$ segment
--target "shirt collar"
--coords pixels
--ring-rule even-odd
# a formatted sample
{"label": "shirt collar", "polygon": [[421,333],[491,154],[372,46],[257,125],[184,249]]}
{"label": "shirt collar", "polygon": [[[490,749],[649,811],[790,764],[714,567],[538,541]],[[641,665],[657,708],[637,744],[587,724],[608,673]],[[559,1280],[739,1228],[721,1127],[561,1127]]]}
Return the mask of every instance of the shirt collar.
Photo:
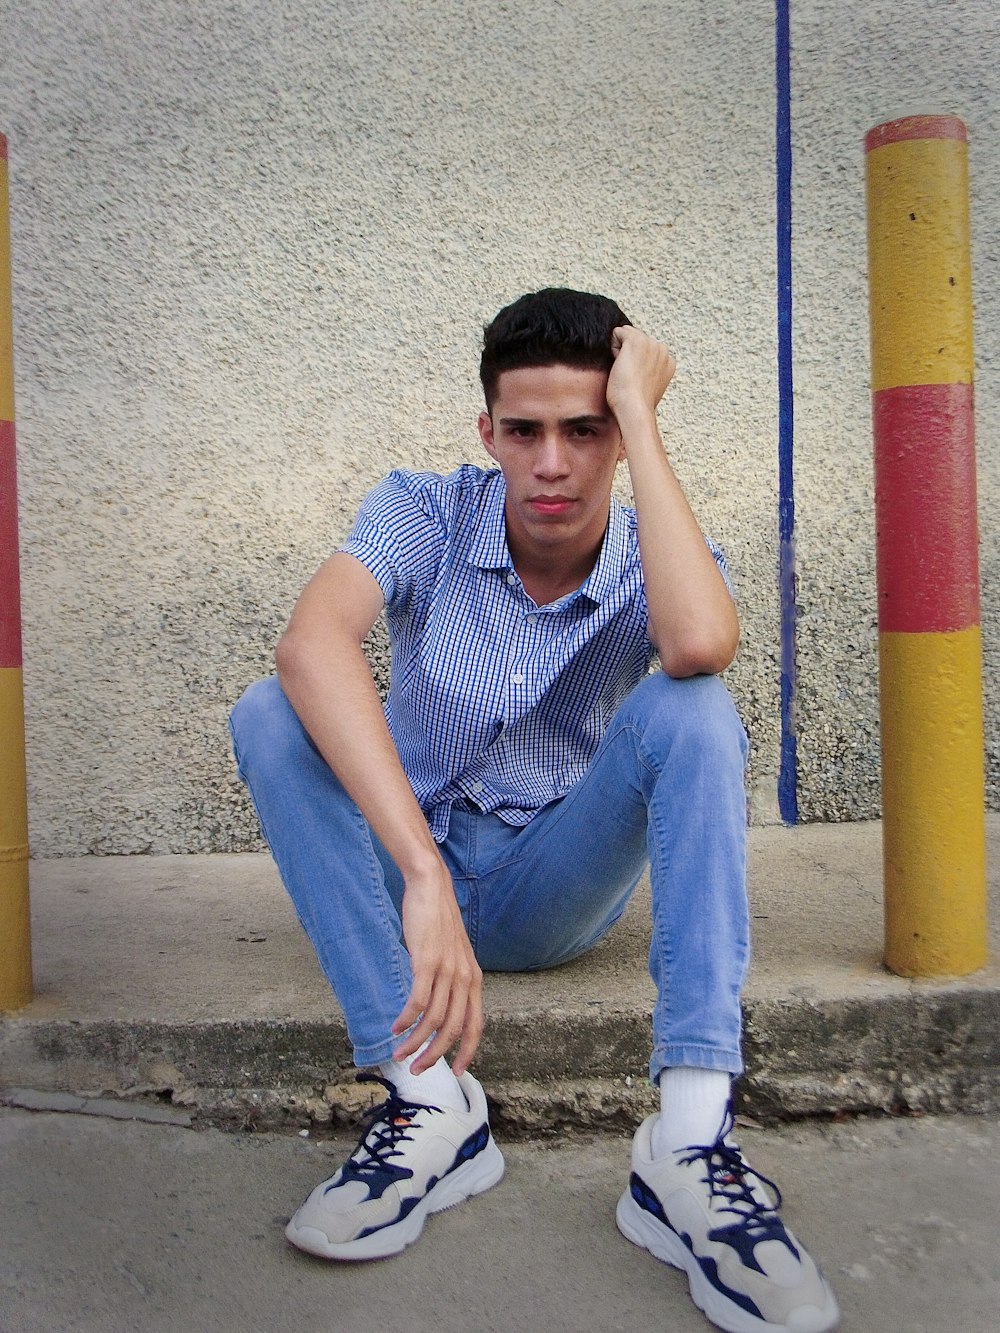
{"label": "shirt collar", "polygon": [[512,569],[513,565],[507,545],[504,514],[506,490],[502,473],[498,470],[491,474],[489,483],[485,490],[478,528],[469,550],[468,563],[481,569]]}
{"label": "shirt collar", "polygon": [[[481,569],[512,570],[513,564],[506,541],[504,510],[506,492],[502,474],[497,470],[493,475],[486,490],[478,530],[469,550],[468,563]],[[597,563],[586,580],[572,597],[583,596],[598,604],[603,602],[619,585],[627,548],[628,524],[623,505],[612,495],[608,525]]]}
{"label": "shirt collar", "polygon": [[619,585],[624,565],[627,546],[628,524],[622,504],[612,495],[610,506],[609,522],[596,565],[579,590],[579,595],[584,595],[596,603],[602,603]]}

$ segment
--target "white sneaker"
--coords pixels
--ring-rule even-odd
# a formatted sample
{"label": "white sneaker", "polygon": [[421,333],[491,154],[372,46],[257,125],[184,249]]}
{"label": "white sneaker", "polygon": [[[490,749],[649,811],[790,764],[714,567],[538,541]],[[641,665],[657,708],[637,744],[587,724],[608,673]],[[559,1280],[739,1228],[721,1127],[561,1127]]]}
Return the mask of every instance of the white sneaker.
{"label": "white sneaker", "polygon": [[342,1260],[376,1259],[396,1254],[419,1237],[428,1214],[442,1211],[497,1184],[504,1172],[504,1160],[490,1133],[485,1095],[479,1082],[467,1072],[458,1080],[469,1106],[466,1113],[403,1101],[389,1081],[367,1074],[362,1080],[383,1083],[390,1096],[372,1111],[356,1150],[334,1176],[318,1185],[290,1220],[284,1234],[295,1246],[319,1257]]}
{"label": "white sneaker", "polygon": [[[840,1324],[837,1301],[814,1261],[785,1227],[779,1215],[780,1191],[745,1162],[738,1146],[725,1138],[734,1125],[729,1113],[717,1139],[712,1145],[694,1146],[653,1160],[649,1134],[658,1117],[653,1114],[639,1127],[634,1140],[630,1184],[618,1203],[616,1218],[619,1230],[632,1242],[687,1273],[692,1299],[712,1322],[729,1333],[828,1333]],[[774,1201],[765,1190],[764,1183],[774,1190]]]}

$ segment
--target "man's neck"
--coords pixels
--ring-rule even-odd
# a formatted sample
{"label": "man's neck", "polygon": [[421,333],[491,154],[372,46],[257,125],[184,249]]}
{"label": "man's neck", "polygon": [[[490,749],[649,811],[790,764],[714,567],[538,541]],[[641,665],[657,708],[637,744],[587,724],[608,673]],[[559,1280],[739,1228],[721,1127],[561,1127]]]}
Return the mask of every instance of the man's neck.
{"label": "man's neck", "polygon": [[537,558],[511,551],[514,567],[528,596],[539,606],[547,605],[577,590],[587,579],[595,567],[600,555],[601,545],[584,556],[572,561]]}

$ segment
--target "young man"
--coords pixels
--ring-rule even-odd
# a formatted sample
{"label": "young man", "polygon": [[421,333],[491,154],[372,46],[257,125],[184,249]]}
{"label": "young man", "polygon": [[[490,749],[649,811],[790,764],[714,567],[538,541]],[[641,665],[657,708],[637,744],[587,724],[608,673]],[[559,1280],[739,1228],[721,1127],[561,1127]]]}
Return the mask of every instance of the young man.
{"label": "young man", "polygon": [[[748,954],[745,860],[744,731],[718,674],[735,656],[739,627],[720,552],[705,541],[664,452],[655,411],[675,371],[673,357],[604,297],[554,288],[519,298],[486,327],[481,372],[487,407],[479,419],[479,438],[498,469],[464,466],[448,477],[394,471],[366,498],[349,539],[303,590],[277,652],[278,678],[253,685],[232,713],[235,752],[281,874],[345,1014],[357,1065],[374,1067],[389,1093],[348,1162],[314,1190],[287,1226],[290,1241],[329,1259],[372,1259],[396,1253],[420,1235],[426,1216],[493,1186],[504,1174],[481,1087],[468,1071],[482,1031],[482,970],[553,967],[591,948],[615,923],[648,864],[652,883],[651,973],[657,989],[650,1068],[662,1105],[636,1132],[631,1179],[618,1204],[618,1228],[632,1241],[687,1272],[694,1300],[720,1328],[821,1333],[839,1321],[834,1296],[727,1135],[731,1076],[741,1071],[739,996]],[[392,645],[392,683],[383,711],[361,644],[384,608]],[[635,510],[611,497],[616,467],[627,462]]]}

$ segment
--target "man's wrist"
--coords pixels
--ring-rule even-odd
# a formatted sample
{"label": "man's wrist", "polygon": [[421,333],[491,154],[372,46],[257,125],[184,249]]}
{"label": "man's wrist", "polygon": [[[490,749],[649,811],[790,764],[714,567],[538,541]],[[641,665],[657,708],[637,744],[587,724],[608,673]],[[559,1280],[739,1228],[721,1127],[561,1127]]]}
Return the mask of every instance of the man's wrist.
{"label": "man's wrist", "polygon": [[655,408],[651,408],[645,403],[625,406],[615,413],[622,439],[626,452],[634,448],[641,448],[647,445],[662,448],[663,444],[657,421]]}
{"label": "man's wrist", "polygon": [[430,848],[416,849],[413,854],[397,860],[397,866],[403,876],[405,889],[439,888],[442,881],[442,871],[450,883],[450,875],[436,844],[432,842]]}

